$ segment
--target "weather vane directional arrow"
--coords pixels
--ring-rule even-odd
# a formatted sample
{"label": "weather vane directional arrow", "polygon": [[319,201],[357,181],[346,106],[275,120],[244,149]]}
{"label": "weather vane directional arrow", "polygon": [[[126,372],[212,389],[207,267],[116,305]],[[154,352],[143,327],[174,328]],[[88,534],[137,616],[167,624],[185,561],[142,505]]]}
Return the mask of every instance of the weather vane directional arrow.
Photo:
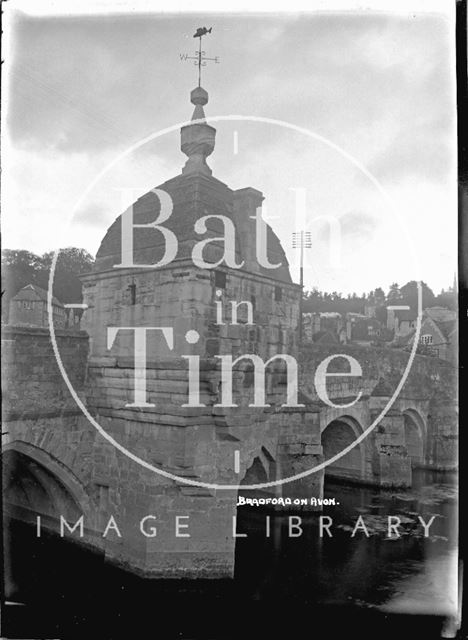
{"label": "weather vane directional arrow", "polygon": [[205,56],[205,51],[202,51],[202,37],[212,32],[212,27],[208,29],[205,27],[199,27],[193,37],[195,38],[199,38],[199,47],[198,51],[196,51],[194,56],[190,56],[186,53],[184,54],[180,54],[180,59],[183,61],[190,60],[194,60],[194,64],[198,66],[198,86],[201,87],[201,67],[206,65],[208,61],[212,61],[218,64],[220,61],[218,56],[211,58]]}

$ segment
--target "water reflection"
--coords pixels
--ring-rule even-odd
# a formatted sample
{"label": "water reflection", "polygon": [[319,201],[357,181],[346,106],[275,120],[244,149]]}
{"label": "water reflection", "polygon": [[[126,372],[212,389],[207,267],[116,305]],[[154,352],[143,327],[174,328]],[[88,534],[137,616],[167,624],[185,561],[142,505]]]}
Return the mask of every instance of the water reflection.
{"label": "water reflection", "polygon": [[[456,477],[421,473],[416,476],[412,491],[384,491],[327,482],[325,497],[336,497],[340,505],[325,508],[324,514],[333,519],[332,536],[320,538],[318,514],[299,513],[303,534],[297,537],[289,537],[289,512],[264,512],[256,507],[239,507],[237,530],[249,535],[236,541],[236,573],[234,581],[191,580],[147,580],[106,563],[103,557],[55,536],[34,538],[28,525],[17,521],[12,523],[13,561],[21,570],[25,587],[18,597],[26,606],[9,607],[2,617],[3,630],[8,629],[8,637],[95,638],[114,640],[120,637],[135,637],[135,624],[147,630],[157,621],[158,627],[170,631],[157,635],[167,640],[232,640],[240,638],[276,638],[309,637],[292,631],[293,625],[313,621],[315,633],[320,622],[325,625],[327,638],[343,638],[341,625],[359,629],[359,638],[440,638],[441,621],[455,611],[456,557]],[[400,539],[385,539],[388,514],[397,514],[402,522]],[[362,516],[369,529],[369,538],[361,531],[350,537],[358,516]],[[418,514],[427,522],[436,516],[428,538],[423,538],[423,528],[416,523]],[[283,619],[288,631],[278,634],[278,624]],[[266,537],[266,516],[270,516],[270,537]],[[248,618],[251,633],[246,635],[245,625]],[[254,631],[252,617],[257,619],[258,629]],[[126,623],[131,633],[122,634]],[[423,615],[399,616],[406,613]]]}
{"label": "water reflection", "polygon": [[[406,491],[384,491],[376,488],[352,487],[330,481],[325,485],[325,497],[335,497],[340,504],[324,508],[323,514],[333,519],[332,537],[320,537],[318,515],[299,513],[303,532],[300,537],[289,537],[289,512],[268,512],[271,519],[271,538],[265,538],[265,512],[255,507],[239,507],[238,530],[249,534],[237,541],[236,564],[236,581],[256,600],[272,599],[305,604],[342,604],[374,608],[395,613],[450,615],[456,611],[457,558],[456,476],[418,470],[414,475],[413,489]],[[389,514],[400,517],[399,538],[387,538]],[[370,537],[365,536],[362,526],[351,536],[360,515]],[[427,523],[434,517],[426,538],[418,515]]]}

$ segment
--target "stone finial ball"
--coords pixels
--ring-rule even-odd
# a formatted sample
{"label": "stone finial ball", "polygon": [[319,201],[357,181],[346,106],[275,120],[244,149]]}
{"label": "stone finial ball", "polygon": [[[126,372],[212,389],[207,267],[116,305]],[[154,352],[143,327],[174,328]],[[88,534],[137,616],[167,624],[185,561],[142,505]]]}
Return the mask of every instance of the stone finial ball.
{"label": "stone finial ball", "polygon": [[192,90],[190,95],[192,104],[197,105],[206,105],[208,101],[208,92],[201,87],[198,87]]}

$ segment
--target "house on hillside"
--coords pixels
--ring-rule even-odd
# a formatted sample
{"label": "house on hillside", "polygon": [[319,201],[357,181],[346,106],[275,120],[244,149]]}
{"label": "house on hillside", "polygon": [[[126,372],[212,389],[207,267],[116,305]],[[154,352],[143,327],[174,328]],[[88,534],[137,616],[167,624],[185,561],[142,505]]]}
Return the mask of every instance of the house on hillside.
{"label": "house on hillside", "polygon": [[[439,358],[457,364],[458,336],[458,323],[456,318],[440,320],[436,320],[429,314],[430,310],[425,310],[423,315],[420,334],[418,350],[420,354]],[[398,336],[393,344],[398,348],[411,349],[416,331],[413,329],[410,334],[403,336]],[[440,313],[438,317],[447,317]]]}
{"label": "house on hillside", "polygon": [[349,342],[364,346],[380,344],[390,342],[393,338],[393,332],[389,330],[384,326],[375,318],[369,317],[365,318],[359,317],[353,317],[348,320],[348,328]]}
{"label": "house on hillside", "polygon": [[347,341],[346,337],[345,322],[341,314],[337,312],[310,312],[303,314],[303,325],[304,337],[307,342],[319,343],[344,343]]}
{"label": "house on hillside", "polygon": [[320,331],[321,327],[320,317],[320,313],[316,312],[307,312],[303,314],[302,318],[303,324],[303,339],[307,342],[313,342],[313,335]]}
{"label": "house on hillside", "polygon": [[[8,321],[10,325],[22,325],[42,327],[48,327],[47,291],[36,285],[30,284],[22,288],[10,301]],[[52,305],[54,322],[54,326],[58,328],[65,328],[67,323],[67,318],[66,311],[63,304],[55,297],[52,297]]]}
{"label": "house on hillside", "polygon": [[428,354],[446,360],[456,363],[457,359],[458,335],[458,324],[456,319],[446,320],[436,320],[432,317],[425,314],[422,323],[420,337],[420,343],[427,349]]}
{"label": "house on hillside", "polygon": [[312,342],[316,344],[340,344],[340,337],[335,331],[328,329],[323,329],[314,334],[312,338]]}
{"label": "house on hillside", "polygon": [[425,308],[425,314],[430,317],[437,322],[444,322],[456,320],[457,316],[457,312],[453,310],[444,307],[438,306],[433,307]]}
{"label": "house on hillside", "polygon": [[417,318],[417,312],[405,307],[393,306],[387,306],[387,329],[394,332],[394,335],[403,337],[412,334],[412,333],[416,326]]}

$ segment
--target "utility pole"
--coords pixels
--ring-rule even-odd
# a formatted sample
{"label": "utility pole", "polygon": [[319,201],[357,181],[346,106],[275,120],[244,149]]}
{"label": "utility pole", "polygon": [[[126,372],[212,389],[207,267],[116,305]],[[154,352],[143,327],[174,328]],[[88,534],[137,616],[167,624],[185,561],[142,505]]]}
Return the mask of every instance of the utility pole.
{"label": "utility pole", "polygon": [[299,347],[302,343],[303,337],[303,273],[304,253],[304,249],[310,249],[312,246],[311,233],[306,231],[302,231],[298,232],[294,232],[292,235],[293,249],[300,249],[300,290],[299,317]]}

